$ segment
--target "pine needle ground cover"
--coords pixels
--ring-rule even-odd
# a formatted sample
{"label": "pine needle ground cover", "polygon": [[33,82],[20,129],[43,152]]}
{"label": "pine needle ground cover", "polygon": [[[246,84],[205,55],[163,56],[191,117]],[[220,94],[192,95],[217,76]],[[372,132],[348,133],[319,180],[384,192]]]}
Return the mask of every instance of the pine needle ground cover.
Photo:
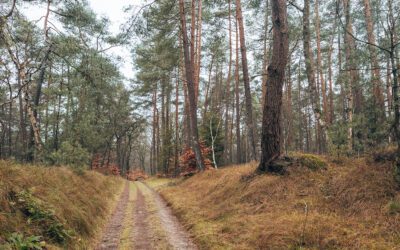
{"label": "pine needle ground cover", "polygon": [[115,202],[122,190],[124,182],[122,178],[106,176],[93,171],[85,171],[78,174],[65,167],[47,167],[19,165],[9,161],[0,161],[0,248],[8,249],[12,247],[19,249],[39,249],[44,246],[51,249],[65,248],[72,249],[87,249],[91,247],[98,236],[114,207]]}
{"label": "pine needle ground cover", "polygon": [[158,189],[193,236],[201,249],[397,249],[400,245],[400,192],[396,190],[393,175],[393,169],[390,164],[376,163],[372,164],[363,159],[346,159],[337,164],[325,158],[321,158],[328,166],[316,170],[305,166],[291,166],[288,176],[267,175],[253,175],[257,165],[254,163],[201,173],[189,178],[171,182],[156,180],[149,180],[150,185]]}

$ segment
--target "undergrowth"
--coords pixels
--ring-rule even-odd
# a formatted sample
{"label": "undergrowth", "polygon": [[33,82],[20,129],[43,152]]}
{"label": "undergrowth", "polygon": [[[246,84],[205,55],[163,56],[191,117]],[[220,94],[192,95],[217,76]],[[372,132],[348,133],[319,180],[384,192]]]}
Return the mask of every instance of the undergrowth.
{"label": "undergrowth", "polygon": [[99,234],[112,210],[115,201],[122,188],[123,180],[116,177],[107,177],[92,171],[88,171],[78,174],[68,168],[60,167],[48,167],[21,165],[8,161],[0,161],[0,249],[27,249],[37,249],[46,248],[55,249],[59,248],[76,249],[85,249],[90,248]]}
{"label": "undergrowth", "polygon": [[[194,237],[200,249],[397,249],[400,242],[400,197],[393,179],[393,172],[390,164],[369,164],[363,159],[342,159],[340,165],[319,156],[303,155],[300,159],[306,167],[290,166],[288,175],[280,176],[266,174],[253,176],[253,178],[242,178],[254,174],[257,163],[229,167],[215,171],[207,171],[179,181],[174,181],[174,186],[150,180],[152,186],[158,186],[161,193],[171,206],[176,214]],[[322,171],[314,171],[318,169],[325,169]]]}

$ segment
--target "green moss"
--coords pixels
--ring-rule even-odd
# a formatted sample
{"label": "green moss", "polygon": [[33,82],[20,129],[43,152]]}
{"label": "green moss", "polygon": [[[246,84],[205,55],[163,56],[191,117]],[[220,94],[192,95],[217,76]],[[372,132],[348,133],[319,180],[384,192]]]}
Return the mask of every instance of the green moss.
{"label": "green moss", "polygon": [[388,213],[391,215],[399,214],[400,212],[400,201],[392,200],[394,201],[390,201],[387,206]]}
{"label": "green moss", "polygon": [[326,169],[328,164],[327,163],[325,160],[318,156],[310,154],[296,154],[295,156],[301,165],[315,171],[315,170]]}

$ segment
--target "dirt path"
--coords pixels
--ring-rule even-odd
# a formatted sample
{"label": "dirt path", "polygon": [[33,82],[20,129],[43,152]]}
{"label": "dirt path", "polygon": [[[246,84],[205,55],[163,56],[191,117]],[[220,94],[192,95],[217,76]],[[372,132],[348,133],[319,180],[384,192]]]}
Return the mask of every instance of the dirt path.
{"label": "dirt path", "polygon": [[147,219],[148,217],[148,212],[146,208],[145,199],[140,189],[138,187],[137,192],[137,197],[135,207],[135,216],[134,214],[135,221],[133,231],[133,235],[134,249],[151,249],[152,243],[152,235],[149,234],[148,223]]}
{"label": "dirt path", "polygon": [[95,249],[97,250],[110,249],[118,249],[119,241],[119,237],[121,233],[125,211],[128,204],[129,196],[129,184],[127,182],[123,192],[121,195],[117,205],[110,220],[107,225],[105,230],[101,241]]}
{"label": "dirt path", "polygon": [[[165,202],[157,193],[143,183],[139,182],[130,182],[126,187],[121,196],[117,206],[104,232],[102,240],[95,249],[135,249],[139,250],[156,249],[166,249],[189,250],[197,248],[190,238],[189,234],[186,232]],[[131,192],[131,199],[129,199],[129,189]]]}
{"label": "dirt path", "polygon": [[169,244],[175,249],[198,249],[192,241],[189,235],[184,229],[181,225],[178,220],[173,214],[171,210],[161,196],[152,189],[146,185],[142,184],[145,189],[149,190],[154,199],[157,207],[158,215],[160,219],[163,229],[168,232],[167,236]]}

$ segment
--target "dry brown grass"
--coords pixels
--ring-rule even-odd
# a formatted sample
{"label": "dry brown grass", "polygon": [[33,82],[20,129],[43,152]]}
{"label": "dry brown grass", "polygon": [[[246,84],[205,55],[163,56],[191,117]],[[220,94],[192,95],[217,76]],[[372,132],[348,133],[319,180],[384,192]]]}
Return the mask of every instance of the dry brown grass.
{"label": "dry brown grass", "polygon": [[341,165],[337,165],[326,159],[329,163],[326,170],[313,171],[304,167],[290,167],[290,174],[286,176],[262,175],[253,175],[256,167],[255,163],[227,168],[216,171],[208,171],[171,185],[159,188],[162,194],[195,238],[201,249],[400,249],[400,194],[395,188],[391,167],[385,164],[369,165],[362,159],[344,159]]}
{"label": "dry brown grass", "polygon": [[[53,210],[56,217],[64,226],[66,229],[71,231],[72,238],[68,239],[64,246],[71,249],[86,249],[90,247],[96,237],[99,233],[111,211],[118,194],[122,191],[122,187],[124,182],[121,178],[113,177],[107,177],[92,171],[87,171],[82,175],[78,175],[66,168],[60,167],[51,167],[23,166],[7,161],[0,161],[0,240],[5,240],[11,232],[19,232],[26,236],[35,235],[41,235],[41,230],[43,230],[38,223],[29,223],[27,216],[16,206],[10,195],[14,193],[18,193],[22,191],[27,191],[42,204],[45,209]],[[60,245],[52,244],[51,248],[61,247]]]}

